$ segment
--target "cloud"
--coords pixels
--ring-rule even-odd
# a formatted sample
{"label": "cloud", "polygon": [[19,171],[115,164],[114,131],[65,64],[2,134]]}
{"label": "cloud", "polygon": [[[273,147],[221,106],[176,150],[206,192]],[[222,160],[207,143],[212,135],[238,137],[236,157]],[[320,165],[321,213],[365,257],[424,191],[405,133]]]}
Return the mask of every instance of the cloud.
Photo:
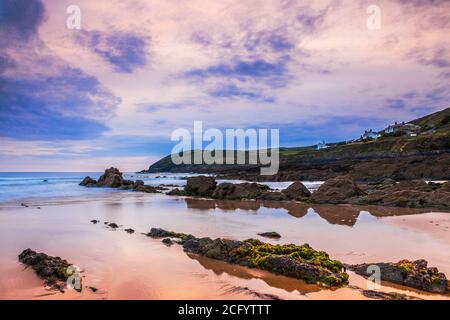
{"label": "cloud", "polygon": [[225,86],[222,86],[211,91],[209,93],[212,97],[221,98],[244,98],[249,99],[255,101],[259,101],[267,103],[271,103],[275,102],[275,98],[266,96],[262,94],[242,89],[234,85],[229,85]]}
{"label": "cloud", "polygon": [[35,36],[38,28],[44,19],[44,4],[39,0],[2,0],[0,3],[0,43],[2,47],[7,46],[12,41],[28,41],[31,37]]}
{"label": "cloud", "polygon": [[83,30],[79,36],[79,41],[110,64],[114,66],[114,71],[121,73],[131,73],[137,69],[145,66],[147,62],[146,53],[146,49],[149,39],[130,32],[118,31],[107,32],[93,31],[87,31]]}

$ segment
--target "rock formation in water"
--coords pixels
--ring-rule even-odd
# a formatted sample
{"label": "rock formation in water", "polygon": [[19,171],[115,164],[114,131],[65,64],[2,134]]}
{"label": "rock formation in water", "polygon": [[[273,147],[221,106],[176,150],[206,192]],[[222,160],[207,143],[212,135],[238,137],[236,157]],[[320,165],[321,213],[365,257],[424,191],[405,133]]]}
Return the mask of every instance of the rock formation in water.
{"label": "rock formation in water", "polygon": [[445,275],[436,268],[428,267],[428,262],[425,260],[417,260],[415,261],[403,260],[397,263],[377,263],[353,265],[349,266],[349,268],[358,274],[366,277],[371,275],[367,271],[370,266],[375,265],[379,267],[381,272],[380,275],[382,280],[406,286],[415,288],[434,293],[445,293],[450,291],[450,284]]}
{"label": "rock formation in water", "polygon": [[181,233],[176,233],[160,229],[153,229],[146,235],[153,238],[179,238],[185,252],[198,254],[213,259],[219,260],[252,268],[256,268],[278,274],[303,280],[309,284],[315,284],[327,287],[340,287],[348,283],[348,275],[343,271],[344,267],[342,263],[336,260],[331,260],[328,254],[322,251],[316,251],[307,244],[299,246],[291,244],[287,245],[274,245],[251,239],[244,241],[240,241],[224,239],[198,238],[192,235]]}
{"label": "rock formation in water", "polygon": [[[65,260],[64,260],[59,257],[55,257],[49,256],[44,253],[38,253],[30,249],[25,249],[18,257],[20,262],[28,266],[31,266],[39,277],[45,280],[45,284],[54,289],[64,292],[68,278],[75,272],[73,266]],[[82,290],[81,281],[81,277],[79,277],[79,286],[74,286],[74,290],[80,291]]]}

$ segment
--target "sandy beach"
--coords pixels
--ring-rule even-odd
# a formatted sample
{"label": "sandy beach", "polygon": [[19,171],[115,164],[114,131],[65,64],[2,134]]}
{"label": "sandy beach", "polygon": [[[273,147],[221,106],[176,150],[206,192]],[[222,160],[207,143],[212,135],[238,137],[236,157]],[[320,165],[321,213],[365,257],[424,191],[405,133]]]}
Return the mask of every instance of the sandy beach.
{"label": "sandy beach", "polygon": [[[0,299],[261,299],[277,297],[281,299],[366,299],[358,288],[366,289],[368,281],[350,271],[350,286],[335,290],[328,290],[293,279],[258,270],[254,270],[186,253],[177,245],[168,248],[159,240],[151,239],[143,235],[153,227],[203,236],[242,240],[254,238],[274,243],[310,244],[314,249],[327,251],[332,258],[347,263],[396,262],[402,259],[424,259],[450,276],[450,244],[450,213],[398,208],[309,205],[294,203],[239,201],[220,201],[167,196],[163,194],[149,194],[118,192],[88,197],[71,197],[25,201],[29,207],[22,207],[19,202],[5,202],[0,205],[0,226],[1,258]],[[97,292],[86,289],[79,293],[69,289],[64,293],[45,290],[43,283],[32,270],[19,263],[17,255],[27,248],[64,258],[81,268],[83,277],[83,285],[98,288]],[[423,299],[450,299],[450,296],[431,294],[383,282],[379,291],[402,293]],[[275,230],[283,236],[279,241],[260,238],[257,233]],[[121,227],[114,231],[104,225],[105,221],[117,223]],[[131,235],[125,232],[124,228],[133,228],[137,232]],[[91,219],[99,219],[102,223],[93,226]]]}

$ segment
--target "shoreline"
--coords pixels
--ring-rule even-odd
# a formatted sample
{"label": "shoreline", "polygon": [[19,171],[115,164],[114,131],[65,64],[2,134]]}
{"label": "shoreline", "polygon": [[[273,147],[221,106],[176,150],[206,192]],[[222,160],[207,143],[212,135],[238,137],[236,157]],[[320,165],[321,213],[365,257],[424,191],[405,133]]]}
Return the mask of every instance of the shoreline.
{"label": "shoreline", "polygon": [[[449,232],[444,232],[445,237],[436,237],[434,231],[426,228],[416,229],[404,222],[414,221],[422,227],[445,218],[447,213],[432,212],[426,213],[407,210],[398,216],[386,216],[402,210],[382,208],[375,216],[358,207],[338,206],[322,206],[316,209],[306,208],[306,215],[298,214],[296,209],[305,207],[287,208],[281,203],[267,202],[257,208],[247,205],[253,201],[217,201],[195,198],[169,197],[159,194],[145,194],[125,192],[120,198],[114,193],[104,198],[65,202],[45,201],[52,204],[38,209],[18,207],[0,210],[3,228],[2,243],[18,243],[17,249],[10,248],[8,255],[8,274],[15,270],[12,275],[19,287],[29,283],[16,294],[30,298],[49,299],[97,299],[128,298],[149,299],[172,298],[176,299],[189,298],[185,293],[175,295],[169,291],[178,287],[175,283],[168,285],[155,279],[171,276],[194,288],[200,286],[194,279],[207,279],[205,285],[195,289],[190,298],[235,299],[256,299],[255,293],[272,294],[284,299],[338,299],[342,298],[365,299],[356,289],[320,290],[302,294],[300,290],[306,290],[303,282],[243,268],[236,275],[236,266],[200,258],[192,260],[182,250],[175,247],[168,248],[160,242],[138,236],[142,232],[147,232],[151,226],[195,233],[201,236],[223,237],[233,239],[256,237],[257,232],[267,231],[277,224],[282,238],[270,243],[310,243],[315,248],[328,252],[333,259],[338,259],[346,263],[355,263],[399,260],[403,258],[426,258],[446,274],[450,274],[450,264],[441,253],[450,248]],[[30,296],[29,285],[34,283],[32,292],[46,293],[40,280],[24,273],[23,267],[17,262],[16,255],[26,247],[35,246],[35,250],[61,256],[82,266],[87,283],[99,288],[99,293],[68,294],[37,297]],[[117,223],[124,226],[120,230],[112,231],[102,226],[92,226],[90,219],[98,219]],[[371,236],[383,231],[386,239],[375,246],[355,240]],[[425,299],[449,299],[449,297],[414,293],[412,289],[399,288],[400,292],[419,296]],[[361,276],[351,275],[350,285],[359,287],[366,282]],[[136,230],[136,236],[131,236],[122,230],[129,226]],[[399,248],[388,248],[383,244],[397,240]],[[386,292],[397,290],[394,285],[385,286]],[[198,278],[186,270],[191,269],[202,276]],[[9,282],[1,281],[0,288],[5,289]],[[160,293],[148,291],[154,284]],[[166,270],[173,262],[180,267]],[[123,274],[119,279],[112,280],[116,273]],[[68,238],[78,239],[82,243],[76,244]],[[94,248],[88,249],[88,243],[96,243]],[[128,270],[133,270],[140,276],[134,276]],[[358,213],[355,221],[353,214],[356,209]],[[70,250],[62,249],[65,242]],[[23,218],[27,220],[27,225],[22,225]],[[59,236],[50,242],[53,234]],[[151,261],[159,266],[150,267]],[[119,256],[123,261],[117,265]],[[420,242],[417,246],[411,242]]]}

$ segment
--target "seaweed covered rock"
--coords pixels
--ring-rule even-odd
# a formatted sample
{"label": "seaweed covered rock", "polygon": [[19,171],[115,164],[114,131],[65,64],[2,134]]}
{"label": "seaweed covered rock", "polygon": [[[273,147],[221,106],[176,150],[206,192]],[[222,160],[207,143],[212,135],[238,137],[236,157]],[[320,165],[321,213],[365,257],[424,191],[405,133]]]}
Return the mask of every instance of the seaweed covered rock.
{"label": "seaweed covered rock", "polygon": [[344,203],[348,203],[351,198],[357,197],[365,194],[358,186],[355,182],[352,177],[348,176],[340,176],[335,178],[327,180],[324,184],[320,186],[318,190],[313,193],[311,199],[316,203],[337,204]]}
{"label": "seaweed covered rock", "polygon": [[160,238],[180,238],[185,252],[198,254],[213,259],[219,260],[252,268],[256,268],[268,271],[273,273],[287,276],[303,280],[309,284],[317,284],[326,287],[340,287],[348,283],[348,276],[343,270],[344,266],[341,262],[330,259],[327,253],[320,251],[316,251],[307,244],[299,246],[293,244],[285,245],[274,245],[266,243],[253,239],[242,241],[225,239],[197,238],[195,236],[171,232],[161,229],[152,229],[149,236]]}
{"label": "seaweed covered rock", "polygon": [[[59,257],[55,257],[49,256],[44,253],[38,253],[28,248],[21,253],[18,257],[20,262],[31,267],[39,277],[45,280],[45,284],[51,287],[51,288],[59,290],[63,292],[63,290],[69,277],[73,274],[72,265]],[[81,292],[81,277],[79,279],[80,285],[73,288],[76,290]]]}
{"label": "seaweed covered rock", "polygon": [[184,189],[186,195],[208,197],[212,196],[217,184],[215,179],[213,177],[201,176],[197,176],[195,177],[191,177],[187,179],[187,183]]}
{"label": "seaweed covered rock", "polygon": [[439,272],[438,268],[428,267],[428,262],[425,260],[417,260],[415,261],[403,260],[397,263],[377,263],[353,265],[349,266],[349,268],[359,275],[366,276],[371,276],[367,272],[369,266],[374,265],[379,266],[381,273],[381,280],[387,281],[398,284],[415,288],[434,293],[445,293],[450,291],[449,282],[444,274]]}
{"label": "seaweed covered rock", "polygon": [[238,184],[226,183],[222,183],[217,187],[212,195],[213,198],[225,200],[233,200],[252,199],[256,199],[271,189],[268,186],[255,183],[244,183]]}
{"label": "seaweed covered rock", "polygon": [[297,181],[297,182],[292,183],[289,187],[283,190],[282,193],[290,200],[301,201],[305,201],[309,199],[311,195],[311,192],[307,189],[303,183]]}
{"label": "seaweed covered rock", "polygon": [[110,169],[106,169],[104,174],[100,177],[97,183],[97,186],[102,187],[106,187],[117,188],[123,185],[123,175],[117,168],[111,167]]}
{"label": "seaweed covered rock", "polygon": [[97,181],[93,179],[89,176],[88,176],[83,179],[83,181],[78,185],[83,186],[92,186],[96,185]]}

